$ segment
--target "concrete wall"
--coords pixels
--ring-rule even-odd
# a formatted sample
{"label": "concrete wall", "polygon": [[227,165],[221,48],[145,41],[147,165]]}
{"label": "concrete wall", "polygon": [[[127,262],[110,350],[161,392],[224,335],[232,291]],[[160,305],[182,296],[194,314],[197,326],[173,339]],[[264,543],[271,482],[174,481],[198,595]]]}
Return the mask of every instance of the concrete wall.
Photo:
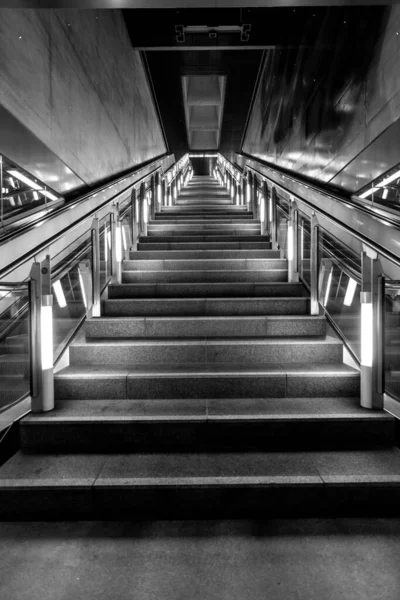
{"label": "concrete wall", "polygon": [[372,180],[400,162],[400,6],[388,7],[360,7],[350,20],[343,19],[338,9],[328,10],[318,38],[310,45],[306,35],[302,50],[272,51],[267,52],[265,67],[242,150],[263,160],[354,193]]}
{"label": "concrete wall", "polygon": [[149,160],[167,151],[140,55],[133,51],[121,12],[114,10],[22,10],[0,9],[0,132],[0,151],[60,192],[95,182]]}

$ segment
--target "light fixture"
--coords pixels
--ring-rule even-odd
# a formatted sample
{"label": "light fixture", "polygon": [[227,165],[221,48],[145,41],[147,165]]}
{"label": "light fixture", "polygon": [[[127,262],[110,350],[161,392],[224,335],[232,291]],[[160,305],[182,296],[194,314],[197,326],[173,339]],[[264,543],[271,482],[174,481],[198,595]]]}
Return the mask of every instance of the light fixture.
{"label": "light fixture", "polygon": [[64,309],[67,305],[67,304],[63,290],[61,285],[61,281],[59,280],[52,285],[57,301],[59,307]]}
{"label": "light fixture", "polygon": [[58,199],[57,196],[56,196],[50,192],[46,190],[41,189],[40,188],[39,193],[53,201]]}
{"label": "light fixture", "polygon": [[122,239],[121,228],[121,224],[119,221],[116,225],[115,229],[116,237],[116,260],[117,262],[121,262],[122,258]]}
{"label": "light fixture", "polygon": [[108,260],[108,241],[107,228],[105,228],[104,234],[103,239],[104,237],[104,261],[107,262]]}
{"label": "light fixture", "polygon": [[389,190],[388,188],[385,188],[383,192],[382,199],[385,199],[383,200],[387,199],[388,194]]}
{"label": "light fixture", "polygon": [[78,267],[79,282],[80,284],[83,302],[86,309],[87,307],[87,300],[85,288],[83,278],[81,271],[82,270]]}
{"label": "light fixture", "polygon": [[352,303],[354,298],[355,291],[357,287],[357,283],[354,279],[350,277],[348,283],[345,296],[343,303],[347,306],[351,306]]}
{"label": "light fixture", "polygon": [[374,187],[361,194],[360,196],[361,198],[365,198],[377,191],[380,188],[376,187]]}
{"label": "light fixture", "polygon": [[124,224],[121,224],[122,238],[122,242],[124,250],[125,252],[127,249],[127,242],[125,228],[123,225]]}
{"label": "light fixture", "polygon": [[332,280],[333,266],[330,270],[328,278],[326,290],[324,300],[323,306],[325,307],[327,304],[329,299],[330,291]]}
{"label": "light fixture", "polygon": [[8,173],[21,181],[36,190],[40,190],[41,186],[36,183],[35,182],[24,175],[20,173],[16,170],[9,170]]}
{"label": "light fixture", "polygon": [[33,194],[33,198],[35,201],[39,200],[39,193],[36,191],[34,191]]}
{"label": "light fixture", "polygon": [[361,363],[363,366],[372,367],[373,361],[373,306],[371,302],[361,302]]}
{"label": "light fixture", "polygon": [[40,321],[41,331],[41,362],[42,370],[53,369],[53,329],[52,306],[52,295],[42,295],[41,317]]}
{"label": "light fixture", "polygon": [[289,222],[288,226],[287,237],[287,257],[288,261],[292,261],[294,257],[294,243],[293,228],[293,224]]}
{"label": "light fixture", "polygon": [[384,187],[396,179],[400,178],[400,171],[398,171],[388,177],[378,184],[377,183],[378,187]]}

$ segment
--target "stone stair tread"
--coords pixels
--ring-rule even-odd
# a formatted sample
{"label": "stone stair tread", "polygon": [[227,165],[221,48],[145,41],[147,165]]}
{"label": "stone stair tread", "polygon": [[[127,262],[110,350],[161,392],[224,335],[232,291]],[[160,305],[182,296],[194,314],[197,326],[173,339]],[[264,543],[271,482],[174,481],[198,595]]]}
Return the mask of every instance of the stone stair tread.
{"label": "stone stair tread", "polygon": [[278,365],[273,363],[258,363],[254,365],[229,363],[210,363],[198,365],[187,363],[173,364],[165,363],[143,364],[124,366],[117,364],[70,365],[55,375],[56,379],[65,379],[79,377],[87,377],[91,375],[96,378],[137,376],[146,377],[153,377],[157,374],[184,377],[217,375],[221,377],[226,376],[237,376],[278,375],[286,374],[307,375],[312,374],[315,378],[333,374],[337,377],[344,376],[349,376],[359,377],[359,372],[344,363],[282,363]]}
{"label": "stone stair tread", "polygon": [[28,454],[19,452],[0,468],[0,490],[27,488],[76,487],[127,487],[134,488],[149,487],[238,486],[321,486],[342,485],[365,486],[387,484],[400,485],[400,451],[396,448],[378,448],[369,450],[357,451],[350,450],[332,451],[221,453],[136,453],[107,455],[101,454]]}
{"label": "stone stair tread", "polygon": [[244,346],[248,345],[261,346],[273,346],[280,345],[284,346],[299,345],[309,345],[311,343],[316,346],[323,345],[342,346],[342,342],[332,337],[326,336],[304,336],[294,339],[283,339],[279,337],[273,338],[243,337],[238,338],[232,337],[228,337],[220,338],[207,336],[184,339],[176,338],[159,338],[147,339],[125,338],[122,340],[118,338],[97,338],[73,343],[72,347],[92,347],[105,346],[109,348],[117,347],[172,346],[224,346],[228,345],[235,346]]}
{"label": "stone stair tread", "polygon": [[55,410],[45,413],[32,413],[23,419],[22,426],[33,426],[37,424],[72,423],[93,423],[144,422],[148,423],[194,421],[260,421],[320,421],[324,420],[337,421],[395,421],[394,417],[384,411],[373,411],[360,407],[358,398],[352,397],[329,397],[327,398],[302,398],[234,399],[142,400],[117,400],[113,399],[93,400],[58,400]]}
{"label": "stone stair tread", "polygon": [[176,260],[183,260],[190,261],[198,259],[203,260],[222,260],[226,259],[231,260],[239,259],[240,260],[251,260],[260,259],[264,260],[279,259],[279,251],[264,249],[259,249],[240,250],[230,249],[212,250],[168,250],[168,256],[165,250],[153,250],[139,250],[135,252],[130,252],[131,256],[129,260],[133,261],[150,260],[167,260],[171,261]]}

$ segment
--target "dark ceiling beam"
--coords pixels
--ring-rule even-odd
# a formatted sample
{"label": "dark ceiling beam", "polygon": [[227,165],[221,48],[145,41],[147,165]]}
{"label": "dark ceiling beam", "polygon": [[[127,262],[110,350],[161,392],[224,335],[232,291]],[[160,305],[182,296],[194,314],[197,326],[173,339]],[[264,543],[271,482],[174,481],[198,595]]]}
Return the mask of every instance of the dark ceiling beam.
{"label": "dark ceiling beam", "polygon": [[292,7],[320,7],[343,6],[354,6],[393,5],[398,4],[398,0],[0,0],[0,8],[65,8],[88,9],[139,9],[212,8],[236,8],[247,7],[254,8],[273,7],[277,8]]}
{"label": "dark ceiling beam", "polygon": [[[249,45],[223,46],[204,46],[161,46],[139,47],[133,47],[134,50],[143,51],[159,51],[157,52],[174,51],[223,51],[238,50],[242,51],[249,50],[275,50],[284,49],[286,50],[292,48],[299,49],[300,46],[295,46],[259,45],[247,46]],[[305,49],[305,45],[300,47]]]}

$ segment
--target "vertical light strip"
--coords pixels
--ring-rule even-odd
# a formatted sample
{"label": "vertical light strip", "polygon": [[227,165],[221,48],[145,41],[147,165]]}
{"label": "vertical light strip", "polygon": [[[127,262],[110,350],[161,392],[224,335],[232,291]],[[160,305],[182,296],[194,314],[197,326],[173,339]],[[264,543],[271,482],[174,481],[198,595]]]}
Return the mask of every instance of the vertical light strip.
{"label": "vertical light strip", "polygon": [[60,308],[64,308],[68,305],[67,304],[63,290],[61,285],[61,281],[59,280],[53,284],[53,289],[56,296],[57,303]]}
{"label": "vertical light strip", "polygon": [[53,367],[53,328],[52,305],[42,305],[41,310],[41,361],[43,370],[52,369]]}
{"label": "vertical light strip", "polygon": [[361,364],[368,367],[372,367],[373,361],[373,307],[371,302],[366,303],[361,303]]}
{"label": "vertical light strip", "polygon": [[332,277],[333,267],[332,267],[329,274],[328,279],[325,295],[324,300],[323,306],[325,307],[327,305],[329,298],[332,280]]}
{"label": "vertical light strip", "polygon": [[352,303],[354,298],[355,291],[357,286],[357,282],[354,279],[350,278],[349,279],[343,304],[350,307]]}

